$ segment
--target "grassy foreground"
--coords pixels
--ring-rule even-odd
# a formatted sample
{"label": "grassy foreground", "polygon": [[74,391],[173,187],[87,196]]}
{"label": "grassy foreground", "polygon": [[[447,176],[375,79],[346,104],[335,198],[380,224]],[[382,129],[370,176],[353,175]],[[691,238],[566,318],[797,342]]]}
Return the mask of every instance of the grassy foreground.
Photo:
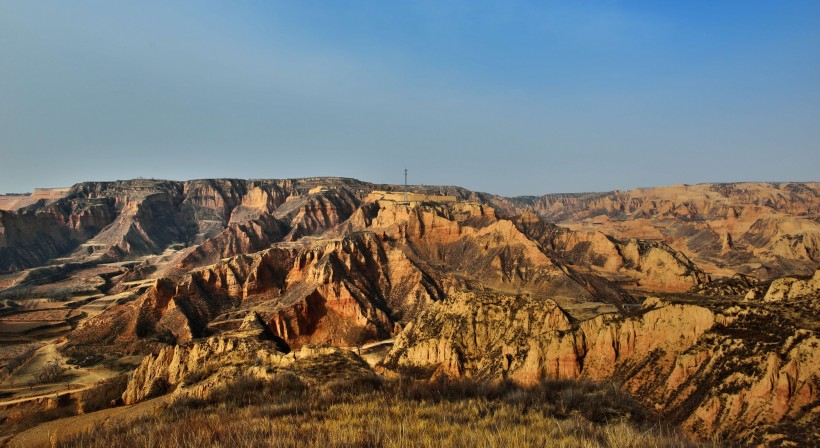
{"label": "grassy foreground", "polygon": [[547,383],[534,388],[522,388],[515,385],[440,381],[435,382],[361,381],[308,385],[295,375],[282,374],[270,382],[242,376],[201,398],[181,397],[152,414],[124,424],[110,423],[92,432],[79,435],[59,445],[69,447],[112,447],[127,441],[129,446],[142,447],[411,447],[521,447],[540,446],[563,447],[687,447],[694,446],[683,437],[658,425],[633,401],[610,386],[564,381]]}

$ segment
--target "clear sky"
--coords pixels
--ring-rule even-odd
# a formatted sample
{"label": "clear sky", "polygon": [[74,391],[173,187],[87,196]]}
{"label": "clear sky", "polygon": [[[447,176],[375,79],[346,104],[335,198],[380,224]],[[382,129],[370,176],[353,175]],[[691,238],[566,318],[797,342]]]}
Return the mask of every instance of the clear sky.
{"label": "clear sky", "polygon": [[820,180],[820,1],[498,1],[223,1],[1,0],[0,5],[0,192],[30,191],[37,186],[65,186],[81,181],[149,177],[179,179],[216,177],[273,178],[333,175],[400,184],[406,166],[413,184],[450,184],[507,195],[606,190],[684,183],[759,180]]}

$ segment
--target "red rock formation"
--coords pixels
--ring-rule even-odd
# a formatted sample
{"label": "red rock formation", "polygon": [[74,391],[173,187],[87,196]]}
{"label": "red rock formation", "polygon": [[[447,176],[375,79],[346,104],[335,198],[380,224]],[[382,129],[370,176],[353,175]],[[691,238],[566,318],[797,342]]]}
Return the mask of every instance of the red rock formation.
{"label": "red rock formation", "polygon": [[[89,290],[118,298],[103,311],[88,318],[67,336],[65,352],[152,353],[160,368],[145,367],[143,382],[133,392],[136,401],[150,393],[153,371],[181,380],[171,367],[184,356],[197,366],[189,350],[209,337],[247,339],[247,319],[265,326],[264,332],[296,348],[314,342],[347,345],[366,338],[386,338],[401,332],[384,366],[389,369],[422,368],[444,375],[535,382],[550,378],[610,379],[693,433],[718,433],[730,438],[749,437],[765,442],[782,433],[791,441],[801,441],[790,428],[809,428],[817,419],[817,279],[799,276],[768,282],[775,273],[812,274],[817,260],[817,184],[700,185],[599,194],[506,199],[453,187],[412,187],[412,200],[405,203],[395,187],[332,177],[292,180],[203,180],[184,182],[145,180],[78,184],[62,199],[0,214],[0,272],[52,263],[3,280],[10,285],[64,282],[85,294]],[[638,310],[639,296],[664,291],[664,299],[648,299]],[[199,355],[222,357],[226,352],[203,350]],[[560,227],[544,220],[544,216],[565,220]],[[369,195],[376,188],[390,193]]]}

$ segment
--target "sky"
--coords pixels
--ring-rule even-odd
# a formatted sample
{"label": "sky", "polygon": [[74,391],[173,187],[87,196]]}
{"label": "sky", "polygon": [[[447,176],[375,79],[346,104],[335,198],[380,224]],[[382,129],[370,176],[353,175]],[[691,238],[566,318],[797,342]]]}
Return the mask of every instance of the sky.
{"label": "sky", "polygon": [[145,178],[190,179],[220,177],[248,178],[351,177],[374,182],[401,183],[407,167],[411,184],[454,185],[508,196],[621,189],[686,183],[752,181],[819,181],[820,164],[820,1],[739,0],[670,2],[648,1],[325,1],[233,1],[1,0],[0,5],[0,192],[25,192],[37,187],[68,186],[81,181]]}

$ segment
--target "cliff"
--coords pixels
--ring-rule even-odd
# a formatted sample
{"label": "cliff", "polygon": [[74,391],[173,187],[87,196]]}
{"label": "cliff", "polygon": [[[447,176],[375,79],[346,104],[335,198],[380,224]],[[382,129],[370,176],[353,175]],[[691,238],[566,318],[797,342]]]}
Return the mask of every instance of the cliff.
{"label": "cliff", "polygon": [[613,280],[629,279],[639,288],[654,291],[686,291],[699,284],[708,282],[711,278],[684,254],[661,242],[633,238],[625,240],[620,240],[597,231],[576,231],[555,225],[532,213],[525,213],[513,219],[516,227],[529,238],[557,256],[577,266],[590,268],[597,273],[610,276]]}
{"label": "cliff", "polygon": [[[816,440],[817,402],[820,383],[820,354],[816,332],[817,308],[802,320],[789,318],[781,309],[759,304],[708,303],[704,306],[649,298],[635,315],[601,315],[572,327],[555,303],[539,297],[521,296],[459,294],[433,306],[397,336],[394,347],[382,363],[388,371],[426,371],[438,375],[487,379],[509,379],[526,384],[557,378],[581,378],[616,381],[623,388],[689,431],[693,436],[720,435],[724,440],[740,442],[812,444]],[[776,294],[783,290],[776,281],[769,292]],[[813,296],[801,298],[816,301],[816,291]],[[806,291],[804,284],[795,290]]]}

